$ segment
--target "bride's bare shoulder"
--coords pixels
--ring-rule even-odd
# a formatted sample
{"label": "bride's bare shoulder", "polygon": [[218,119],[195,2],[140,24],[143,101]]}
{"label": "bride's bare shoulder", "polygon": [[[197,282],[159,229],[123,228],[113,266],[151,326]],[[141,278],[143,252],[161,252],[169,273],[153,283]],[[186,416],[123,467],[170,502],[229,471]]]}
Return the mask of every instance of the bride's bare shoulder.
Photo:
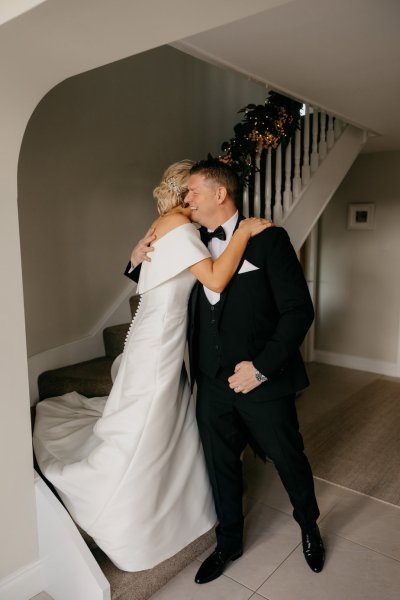
{"label": "bride's bare shoulder", "polygon": [[174,213],[176,214],[167,215],[159,218],[153,225],[157,239],[161,238],[163,236],[170,231],[181,225],[192,222],[186,216],[180,213]]}

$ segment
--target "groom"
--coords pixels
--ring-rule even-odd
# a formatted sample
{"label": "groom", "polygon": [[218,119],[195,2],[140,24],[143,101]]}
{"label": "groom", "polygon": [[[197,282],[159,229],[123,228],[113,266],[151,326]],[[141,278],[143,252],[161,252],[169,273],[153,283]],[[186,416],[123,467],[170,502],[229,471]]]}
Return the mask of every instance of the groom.
{"label": "groom", "polygon": [[[189,350],[191,369],[191,381],[197,381],[197,420],[214,497],[218,519],[216,549],[202,564],[195,577],[196,583],[206,583],[219,577],[230,562],[240,557],[243,551],[242,470],[241,454],[248,442],[264,460],[267,456],[274,463],[293,506],[293,516],[301,527],[304,557],[313,572],[321,572],[324,562],[324,548],[316,522],[319,515],[311,469],[303,450],[303,441],[299,432],[294,395],[309,384],[299,349],[313,318],[313,308],[302,270],[286,232],[282,228],[272,227],[251,239],[236,273],[223,293],[219,295],[196,282],[190,300]],[[201,225],[200,233],[214,260],[222,253],[240,220],[236,206],[238,191],[238,177],[228,165],[216,160],[200,161],[192,167],[186,200],[191,207],[193,220]],[[154,236],[149,231],[133,250],[131,262],[134,267],[147,258]],[[139,276],[136,268],[131,275],[128,268],[125,273],[135,280]]]}

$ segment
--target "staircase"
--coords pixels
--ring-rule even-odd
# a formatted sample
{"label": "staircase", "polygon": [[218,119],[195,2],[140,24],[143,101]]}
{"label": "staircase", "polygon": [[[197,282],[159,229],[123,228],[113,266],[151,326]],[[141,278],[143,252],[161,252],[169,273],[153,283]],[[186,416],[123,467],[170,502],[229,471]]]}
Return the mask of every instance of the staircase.
{"label": "staircase", "polygon": [[258,147],[254,156],[249,156],[250,161],[258,167],[249,186],[243,190],[242,208],[244,216],[265,216],[286,229],[297,253],[307,239],[330,200],[367,140],[367,132],[344,122],[337,118],[305,103],[304,113],[300,120],[300,126],[291,139],[286,140],[275,149]]}
{"label": "staircase", "polygon": [[300,194],[282,219],[281,224],[288,232],[295,250],[299,251],[307,239],[329,202],[364,145],[367,139],[366,132],[348,124],[343,130],[326,157],[311,176],[309,181],[303,188]]}
{"label": "staircase", "polygon": [[[103,339],[105,351],[105,355],[97,358],[60,368],[43,372],[38,378],[39,400],[75,391],[87,397],[99,397],[108,395],[112,387],[111,372],[111,366],[115,358],[123,351],[125,339],[129,328],[129,323],[107,327],[103,331]],[[132,296],[129,300],[132,319],[138,306],[139,296]]]}

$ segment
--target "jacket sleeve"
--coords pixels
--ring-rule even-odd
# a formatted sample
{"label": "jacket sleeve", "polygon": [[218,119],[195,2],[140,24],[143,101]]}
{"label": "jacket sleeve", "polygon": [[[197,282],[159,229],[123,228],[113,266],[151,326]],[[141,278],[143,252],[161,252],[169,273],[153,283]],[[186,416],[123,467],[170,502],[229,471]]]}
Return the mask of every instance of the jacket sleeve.
{"label": "jacket sleeve", "polygon": [[124,275],[131,279],[133,281],[137,283],[139,279],[141,267],[141,264],[131,270],[132,268],[131,262],[129,262],[124,272]]}
{"label": "jacket sleeve", "polygon": [[267,284],[272,292],[278,312],[278,317],[275,329],[271,336],[267,339],[263,349],[255,358],[253,362],[256,369],[269,378],[278,374],[285,366],[286,361],[297,352],[314,318],[314,310],[306,281],[302,269],[288,235],[284,229],[278,227],[269,230],[271,234],[265,239],[264,262]]}

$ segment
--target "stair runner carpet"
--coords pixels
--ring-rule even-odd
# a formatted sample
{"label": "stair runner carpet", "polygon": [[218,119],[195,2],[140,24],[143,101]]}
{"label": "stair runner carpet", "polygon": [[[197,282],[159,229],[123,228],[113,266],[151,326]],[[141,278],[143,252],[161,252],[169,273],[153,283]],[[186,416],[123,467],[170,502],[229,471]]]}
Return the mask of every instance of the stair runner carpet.
{"label": "stair runner carpet", "polygon": [[103,552],[99,548],[92,550],[95,558],[110,584],[112,600],[147,600],[169,581],[202,553],[209,548],[215,543],[215,535],[213,529],[196,540],[172,557],[168,559],[151,569],[138,572],[127,572],[121,571],[115,567]]}

